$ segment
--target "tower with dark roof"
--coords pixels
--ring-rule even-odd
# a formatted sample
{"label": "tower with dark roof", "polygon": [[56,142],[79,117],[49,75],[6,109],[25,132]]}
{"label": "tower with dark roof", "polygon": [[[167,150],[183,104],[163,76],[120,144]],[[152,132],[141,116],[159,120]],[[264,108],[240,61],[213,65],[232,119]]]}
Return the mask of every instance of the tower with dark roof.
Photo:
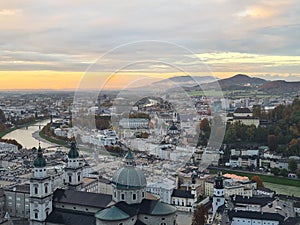
{"label": "tower with dark roof", "polygon": [[46,165],[46,161],[43,155],[43,151],[40,145],[39,145],[37,157],[34,161],[34,174],[30,181],[30,225],[39,225],[44,224],[47,217],[51,213],[52,209],[52,195],[53,195],[51,179],[47,172]]}
{"label": "tower with dark roof", "polygon": [[220,171],[215,179],[214,191],[213,198],[213,206],[212,204],[213,212],[213,219],[217,211],[220,206],[224,205],[225,202],[224,193],[223,177],[221,172]]}
{"label": "tower with dark roof", "polygon": [[77,146],[75,141],[73,141],[72,140],[70,149],[68,153],[68,160],[67,165],[65,168],[65,182],[69,187],[69,189],[74,190],[80,190],[82,185],[83,175],[82,167],[80,164],[79,159],[79,155]]}

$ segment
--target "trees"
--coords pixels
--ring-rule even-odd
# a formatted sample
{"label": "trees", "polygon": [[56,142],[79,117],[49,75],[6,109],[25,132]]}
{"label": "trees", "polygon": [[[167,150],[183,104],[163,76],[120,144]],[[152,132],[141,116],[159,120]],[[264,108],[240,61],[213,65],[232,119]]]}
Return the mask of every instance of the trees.
{"label": "trees", "polygon": [[5,123],[6,121],[5,115],[3,111],[0,109],[0,123]]}
{"label": "trees", "polygon": [[275,175],[276,176],[278,176],[280,173],[280,169],[276,167],[272,168],[271,169],[271,173]]}
{"label": "trees", "polygon": [[206,207],[202,204],[199,205],[198,204],[194,212],[192,223],[192,225],[202,225],[206,224],[207,219],[208,215],[208,211]]}
{"label": "trees", "polygon": [[277,144],[275,135],[271,134],[273,135],[268,135],[268,145],[271,152],[275,152],[277,148]]}
{"label": "trees", "polygon": [[291,172],[295,172],[297,169],[297,164],[296,160],[292,158],[292,160],[291,158],[288,162],[288,168]]}
{"label": "trees", "polygon": [[210,136],[211,128],[209,122],[207,118],[205,118],[201,120],[199,124],[199,128],[200,128],[198,140],[197,146],[203,145],[201,146],[207,146],[208,140]]}
{"label": "trees", "polygon": [[254,176],[250,179],[254,181],[257,183],[257,187],[264,187],[263,182],[259,176],[257,175]]}

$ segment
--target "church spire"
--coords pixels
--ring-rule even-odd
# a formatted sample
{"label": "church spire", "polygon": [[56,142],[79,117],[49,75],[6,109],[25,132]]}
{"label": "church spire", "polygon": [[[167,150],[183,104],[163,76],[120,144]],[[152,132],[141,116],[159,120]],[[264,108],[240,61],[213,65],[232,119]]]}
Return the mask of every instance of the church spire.
{"label": "church spire", "polygon": [[68,154],[68,158],[70,159],[74,159],[79,157],[78,149],[75,141],[72,141],[71,143],[71,147],[69,152]]}
{"label": "church spire", "polygon": [[129,149],[125,157],[126,166],[134,166],[135,162],[134,160],[134,156],[131,151],[130,149]]}
{"label": "church spire", "polygon": [[44,157],[43,158],[43,153],[40,143],[39,144],[38,150],[37,157],[34,161],[34,167],[39,167],[37,168],[46,167],[46,161]]}

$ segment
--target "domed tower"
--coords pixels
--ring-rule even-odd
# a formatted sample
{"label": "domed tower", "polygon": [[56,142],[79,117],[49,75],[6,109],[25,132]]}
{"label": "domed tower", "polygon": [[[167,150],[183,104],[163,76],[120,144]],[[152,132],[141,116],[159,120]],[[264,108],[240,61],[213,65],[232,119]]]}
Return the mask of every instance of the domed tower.
{"label": "domed tower", "polygon": [[65,183],[68,184],[70,190],[79,190],[81,189],[83,174],[82,167],[79,162],[79,155],[77,146],[75,141],[73,141],[72,140],[70,149],[68,153],[68,162],[66,167],[65,168]]}
{"label": "domed tower", "polygon": [[225,201],[224,194],[223,177],[221,172],[219,172],[217,177],[215,179],[214,191],[213,200],[213,219],[215,215],[217,211],[217,210],[220,206],[224,205]]}
{"label": "domed tower", "polygon": [[140,169],[136,168],[135,165],[134,157],[131,151],[129,150],[125,157],[125,166],[117,171],[115,173],[112,179],[113,193],[113,201],[118,202],[124,201],[128,204],[136,204],[141,203],[146,196],[146,186],[147,184],[146,179],[143,173]]}
{"label": "domed tower", "polygon": [[44,224],[47,217],[52,211],[52,195],[53,193],[51,179],[49,175],[48,177],[46,166],[46,161],[43,155],[42,149],[40,145],[39,145],[37,157],[34,161],[34,174],[30,181],[30,225],[39,225]]}

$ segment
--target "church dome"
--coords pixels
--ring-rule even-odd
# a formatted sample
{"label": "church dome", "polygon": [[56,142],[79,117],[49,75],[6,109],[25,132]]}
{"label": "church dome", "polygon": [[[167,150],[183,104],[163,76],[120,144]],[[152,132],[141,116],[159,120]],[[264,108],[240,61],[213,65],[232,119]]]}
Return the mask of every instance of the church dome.
{"label": "church dome", "polygon": [[119,169],[121,170],[116,171],[113,177],[112,181],[116,186],[116,188],[121,189],[138,189],[146,187],[147,184],[145,176],[141,170],[137,168],[133,167],[127,167],[126,165],[126,167]]}
{"label": "church dome", "polygon": [[39,145],[37,157],[34,161],[34,167],[40,167],[38,168],[45,167],[46,165],[46,161],[44,157],[43,156],[41,145],[40,147]]}
{"label": "church dome", "polygon": [[73,140],[71,143],[71,147],[69,152],[68,153],[68,158],[71,159],[71,158],[74,159],[79,157],[79,155],[76,144]]}

